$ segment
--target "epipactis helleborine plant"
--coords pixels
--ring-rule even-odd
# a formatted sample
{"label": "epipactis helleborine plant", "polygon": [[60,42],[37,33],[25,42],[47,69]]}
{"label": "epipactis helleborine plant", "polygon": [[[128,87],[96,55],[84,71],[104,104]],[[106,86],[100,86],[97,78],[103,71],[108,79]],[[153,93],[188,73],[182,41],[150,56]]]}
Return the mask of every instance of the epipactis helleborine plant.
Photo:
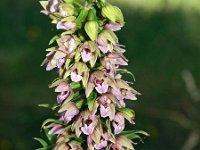
{"label": "epipactis helleborine plant", "polygon": [[126,100],[137,100],[137,95],[141,94],[135,90],[130,86],[130,82],[123,80],[121,73],[133,74],[127,70],[119,67],[128,65],[128,61],[123,54],[125,50],[123,45],[119,44],[118,38],[115,33],[121,29],[125,24],[123,14],[119,8],[110,4],[104,0],[48,0],[39,2],[44,9],[40,12],[51,18],[52,22],[57,30],[61,31],[61,33],[53,37],[48,44],[53,46],[48,48],[46,57],[42,64],[46,66],[46,71],[57,70],[59,77],[54,80],[50,86],[57,94],[57,103],[52,106],[48,104],[41,104],[40,106],[51,108],[56,114],[56,119],[46,119],[42,125],[42,130],[45,134],[45,139],[34,138],[42,144],[41,150],[95,150],[105,149],[108,150],[134,150],[137,143],[142,141],[141,136],[149,136],[146,132],[139,130],[124,131],[126,120],[132,124],[135,124],[134,120],[135,114],[133,110],[126,107]]}

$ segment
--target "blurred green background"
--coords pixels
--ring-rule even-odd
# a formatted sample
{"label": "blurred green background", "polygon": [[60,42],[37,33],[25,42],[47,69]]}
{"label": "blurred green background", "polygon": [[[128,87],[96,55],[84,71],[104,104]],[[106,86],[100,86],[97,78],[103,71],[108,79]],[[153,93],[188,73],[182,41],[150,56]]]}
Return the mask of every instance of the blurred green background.
{"label": "blurred green background", "polygon": [[[139,97],[139,101],[128,103],[136,112],[136,125],[128,128],[135,129],[143,129],[149,133],[152,137],[145,139],[145,143],[136,146],[138,150],[200,150],[200,92],[198,88],[200,84],[200,0],[112,0],[121,7],[124,12],[126,21],[126,26],[118,33],[121,42],[127,46],[127,51],[126,55],[130,62],[129,68],[135,75],[137,81],[135,86],[143,95]],[[0,3],[0,150],[31,150],[37,148],[38,143],[32,140],[34,136],[41,136],[39,132],[42,121],[46,118],[52,116],[51,111],[37,107],[38,103],[51,103],[55,102],[55,95],[52,90],[48,89],[47,85],[52,81],[56,74],[52,72],[46,72],[45,68],[41,68],[40,64],[45,56],[45,52],[49,39],[55,34],[55,28],[47,17],[39,13],[41,8],[38,2],[33,0],[25,0],[13,1],[1,0]]]}

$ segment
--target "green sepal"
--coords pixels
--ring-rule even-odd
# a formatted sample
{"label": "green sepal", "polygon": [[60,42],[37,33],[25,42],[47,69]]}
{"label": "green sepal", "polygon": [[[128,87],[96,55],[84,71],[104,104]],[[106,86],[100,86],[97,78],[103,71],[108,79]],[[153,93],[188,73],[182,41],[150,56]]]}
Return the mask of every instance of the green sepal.
{"label": "green sepal", "polygon": [[118,73],[122,73],[131,75],[131,78],[132,76],[134,83],[136,80],[134,74],[130,71],[126,69],[120,69],[116,72]]}
{"label": "green sepal", "polygon": [[40,138],[35,137],[34,140],[38,141],[43,147],[44,148],[48,146],[48,143],[44,140]]}
{"label": "green sepal", "polygon": [[120,136],[122,135],[127,137],[128,139],[133,140],[140,140],[138,141],[143,142],[143,140],[141,136],[141,135],[144,136],[150,136],[147,132],[140,130],[131,130],[127,131],[123,131],[117,135]]}
{"label": "green sepal", "polygon": [[56,104],[52,105],[48,104],[40,104],[38,105],[39,107],[48,108],[54,111],[57,107],[58,109],[58,105]]}
{"label": "green sepal", "polygon": [[48,3],[48,1],[39,1],[39,2],[44,9],[46,10]]}
{"label": "green sepal", "polygon": [[56,35],[53,37],[52,38],[49,42],[49,46],[50,45],[56,41],[59,37],[60,36]]}
{"label": "green sepal", "polygon": [[44,128],[45,130],[46,126],[45,128],[46,124],[53,123],[57,123],[63,125],[65,125],[62,121],[51,118],[49,118],[45,120],[42,124],[41,128]]}

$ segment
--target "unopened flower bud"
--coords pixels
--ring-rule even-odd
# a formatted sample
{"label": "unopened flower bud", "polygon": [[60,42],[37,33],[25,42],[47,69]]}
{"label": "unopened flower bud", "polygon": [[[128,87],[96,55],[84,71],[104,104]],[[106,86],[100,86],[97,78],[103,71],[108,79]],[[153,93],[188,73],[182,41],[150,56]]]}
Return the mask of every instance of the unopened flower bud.
{"label": "unopened flower bud", "polygon": [[111,5],[106,5],[108,6],[104,6],[102,9],[102,15],[106,18],[107,18],[113,22],[117,21],[116,20],[115,10],[113,6]]}
{"label": "unopened flower bud", "polygon": [[118,22],[122,25],[124,25],[124,19],[123,15],[121,11],[118,7],[110,5],[107,5],[103,7],[102,10],[102,15],[106,18],[107,18],[113,22],[113,23]]}
{"label": "unopened flower bud", "polygon": [[94,41],[95,41],[97,37],[99,25],[98,24],[96,21],[90,21],[86,22],[85,26],[85,30],[87,34],[93,42]]}

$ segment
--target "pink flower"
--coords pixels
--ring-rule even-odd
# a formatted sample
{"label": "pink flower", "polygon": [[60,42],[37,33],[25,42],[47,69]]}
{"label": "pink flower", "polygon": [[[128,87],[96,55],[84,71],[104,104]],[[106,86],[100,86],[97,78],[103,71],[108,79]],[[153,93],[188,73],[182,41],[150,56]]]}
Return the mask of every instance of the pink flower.
{"label": "pink flower", "polygon": [[112,31],[104,30],[99,34],[99,35],[97,39],[97,43],[100,50],[105,54],[109,52],[113,51],[114,44],[115,45],[118,41],[118,40],[116,36]]}
{"label": "pink flower", "polygon": [[57,29],[66,30],[70,30],[75,29],[76,25],[76,23],[71,21],[60,21],[59,23],[58,21],[57,27],[56,25]]}
{"label": "pink flower", "polygon": [[108,90],[108,86],[109,88],[108,84],[105,83],[104,79],[96,79],[95,82],[95,86],[96,84],[95,89],[96,89],[98,93],[102,94],[107,92]]}
{"label": "pink flower", "polygon": [[106,103],[101,105],[100,104],[100,109],[101,117],[105,118],[106,117],[110,116],[111,115],[111,111],[108,105],[110,104]]}
{"label": "pink flower", "polygon": [[122,53],[118,52],[114,52],[110,53],[106,56],[104,57],[103,64],[105,67],[107,71],[107,73],[110,77],[114,77],[116,70],[117,68],[118,70],[119,65],[128,65],[127,61],[128,61],[123,55]]}
{"label": "pink flower", "polygon": [[131,150],[135,150],[135,148],[134,148],[132,143],[134,143],[126,137],[124,136],[120,136],[116,138],[115,142],[111,144],[111,146],[112,150],[128,150],[126,149]]}
{"label": "pink flower", "polygon": [[50,126],[53,127],[49,130],[48,134],[59,135],[64,133],[65,131],[64,127],[65,128],[64,126],[59,124],[54,123]]}
{"label": "pink flower", "polygon": [[83,85],[85,88],[88,81],[89,75],[89,70],[86,64],[81,62],[78,62],[76,63],[71,67],[69,71],[70,71],[70,76],[72,81],[74,82],[78,82],[82,80]]}
{"label": "pink flower", "polygon": [[112,120],[113,120],[115,113],[115,106],[114,101],[111,101],[115,99],[114,98],[112,95],[107,94],[102,96],[101,96],[98,100],[100,104],[100,111],[101,117],[106,118],[104,117],[108,117]]}
{"label": "pink flower", "polygon": [[105,148],[106,147],[108,143],[107,140],[103,139],[102,140],[101,138],[100,143],[94,145],[95,149],[99,150]]}
{"label": "pink flower", "polygon": [[88,147],[89,149],[93,149],[94,148],[98,150],[103,149],[108,145],[108,139],[109,141],[107,133],[103,133],[102,127],[98,126],[97,127],[92,135],[90,135],[87,137],[87,141]]}
{"label": "pink flower", "polygon": [[114,128],[114,132],[115,134],[119,134],[120,132],[124,130],[125,126],[125,121],[124,116],[120,113],[119,112],[117,113],[116,114],[112,123],[112,124]]}
{"label": "pink flower", "polygon": [[48,0],[48,4],[45,9],[46,10],[43,10],[40,12],[46,15],[49,15],[57,11],[58,11],[58,7],[61,2],[61,0]]}
{"label": "pink flower", "polygon": [[136,95],[140,95],[140,93],[135,90],[128,85],[124,80],[120,79],[116,79],[116,81],[115,79],[116,87],[111,88],[111,93],[119,100],[123,107],[124,105],[125,107],[124,99],[137,100],[137,99]]}
{"label": "pink flower", "polygon": [[82,80],[82,76],[78,74],[77,70],[73,70],[75,71],[71,71],[71,80],[74,82],[78,82]]}
{"label": "pink flower", "polygon": [[85,47],[81,53],[81,55],[83,62],[87,62],[91,60],[91,58],[92,58],[90,49],[86,48]]}
{"label": "pink flower", "polygon": [[117,31],[121,30],[122,25],[121,24],[116,22],[116,23],[109,22],[109,24],[108,22],[105,26],[105,29],[112,31]]}
{"label": "pink flower", "polygon": [[100,54],[100,51],[99,51],[97,43],[96,43],[92,41],[87,41],[83,43],[80,48],[81,57],[83,62],[89,62],[92,68],[94,66],[97,60],[97,58]]}
{"label": "pink flower", "polygon": [[99,70],[94,72],[93,72],[91,76],[90,77],[86,90],[86,97],[87,95],[87,98],[95,87],[96,91],[100,94],[103,94],[107,92],[109,87],[109,84],[107,84],[111,82],[110,79],[105,76],[105,71],[101,71]]}
{"label": "pink flower", "polygon": [[60,19],[61,17],[64,18],[69,16],[73,16],[74,14],[74,9],[73,5],[68,4],[64,3],[60,0],[50,0],[46,1],[41,1],[42,7],[45,9],[40,12],[51,17],[51,19],[55,19],[55,17]]}
{"label": "pink flower", "polygon": [[60,50],[67,54],[68,55],[72,53],[77,47],[77,46],[79,43],[79,41],[78,41],[76,36],[66,35],[62,35],[64,36],[60,36],[62,37],[57,40],[57,42],[59,47],[59,51]]}
{"label": "pink flower", "polygon": [[47,65],[46,70],[49,71],[55,68],[61,68],[62,66],[65,62],[65,60],[66,54],[61,51],[57,50],[53,51],[51,51],[46,55],[47,57],[44,61],[42,65],[46,63],[47,63]]}
{"label": "pink flower", "polygon": [[55,68],[61,68],[65,62],[67,57],[69,57],[71,53],[75,50],[78,44],[79,44],[78,41],[75,41],[75,37],[68,35],[64,35],[66,36],[61,36],[57,41],[59,47],[58,48],[52,47],[54,48],[47,49],[47,51],[51,51],[45,56],[47,56],[45,60],[43,61],[42,65],[47,64],[46,70],[49,71]]}
{"label": "pink flower", "polygon": [[59,92],[60,93],[57,97],[57,100],[58,104],[62,104],[64,100],[66,100],[72,93],[71,89],[68,84],[67,82],[60,82],[62,83],[58,83],[60,84],[56,87],[55,92]]}
{"label": "pink flower", "polygon": [[113,49],[113,46],[108,42],[110,41],[108,41],[102,37],[99,37],[97,40],[97,42],[99,46],[98,45],[99,48],[104,54],[107,53]]}
{"label": "pink flower", "polygon": [[88,118],[84,119],[83,122],[83,126],[81,128],[82,132],[86,135],[88,135],[92,134],[96,126],[97,116],[93,115],[89,115]]}
{"label": "pink flower", "polygon": [[75,104],[74,104],[70,105],[70,106],[67,110],[62,116],[61,119],[67,123],[69,123],[72,119],[73,118],[78,114],[79,114],[79,111]]}

